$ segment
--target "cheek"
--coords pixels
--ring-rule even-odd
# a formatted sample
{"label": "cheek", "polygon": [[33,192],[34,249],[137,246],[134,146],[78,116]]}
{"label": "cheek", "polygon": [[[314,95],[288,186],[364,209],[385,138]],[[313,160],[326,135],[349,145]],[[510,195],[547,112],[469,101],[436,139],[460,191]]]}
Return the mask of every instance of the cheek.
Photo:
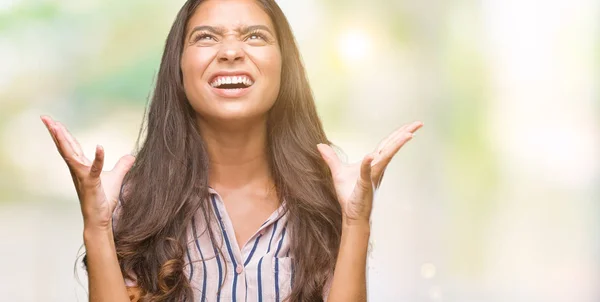
{"label": "cheek", "polygon": [[277,81],[279,83],[281,76],[282,64],[282,60],[281,55],[278,50],[268,57],[267,61],[269,65],[269,70],[273,75]]}
{"label": "cheek", "polygon": [[249,49],[247,52],[256,66],[259,70],[262,76],[267,77],[272,84],[274,80],[279,81],[281,73],[281,56],[277,47],[270,47],[263,49]]}
{"label": "cheek", "polygon": [[212,52],[207,49],[203,49],[203,51],[190,47],[182,54],[181,67],[183,78],[184,85],[186,86],[186,89],[193,88],[188,85],[192,85],[196,82],[201,79],[202,75],[210,63],[214,55]]}

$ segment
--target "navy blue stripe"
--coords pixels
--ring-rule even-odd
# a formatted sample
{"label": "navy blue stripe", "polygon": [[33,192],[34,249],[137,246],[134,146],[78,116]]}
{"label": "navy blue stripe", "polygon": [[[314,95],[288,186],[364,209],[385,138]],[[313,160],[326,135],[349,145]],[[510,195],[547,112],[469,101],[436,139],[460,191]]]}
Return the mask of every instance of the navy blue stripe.
{"label": "navy blue stripe", "polygon": [[[218,277],[219,275],[218,282],[217,301],[220,301],[220,297],[222,280],[222,266],[221,264],[219,252],[217,250],[215,245],[213,245],[213,248],[215,255],[218,267],[218,273],[219,271]],[[217,210],[215,209],[214,209],[215,211]]]}
{"label": "navy blue stripe", "polygon": [[190,268],[190,269],[189,279],[190,283],[193,277],[194,270],[193,269],[193,264],[190,255],[189,251],[189,247],[186,247],[186,252],[188,260],[188,261]]}
{"label": "navy blue stripe", "polygon": [[201,302],[204,302],[206,298],[207,275],[207,273],[206,264],[199,244],[198,239],[195,220],[193,216],[192,218],[192,229],[195,242],[198,251],[199,251],[202,262],[203,268],[203,278],[202,293]]}
{"label": "navy blue stripe", "polygon": [[262,302],[262,287],[261,274],[262,262],[263,258],[261,257],[258,264],[258,274],[257,278],[258,284],[258,301],[261,302]]}
{"label": "navy blue stripe", "polygon": [[280,301],[279,294],[280,296],[279,289],[279,266],[278,255],[281,249],[282,243],[285,236],[286,230],[286,226],[284,226],[281,237],[279,241],[277,249],[275,255],[275,285],[276,301]]}
{"label": "navy blue stripe", "polygon": [[274,226],[271,237],[269,243],[267,253],[269,253],[271,248],[271,244],[274,237],[275,232],[276,232],[278,222],[277,220],[274,224]]}
{"label": "navy blue stripe", "polygon": [[219,254],[216,248],[216,247],[213,246],[218,266],[218,270],[219,274],[218,273],[219,279],[218,286],[217,301],[220,301],[220,289],[222,282],[222,267]]}
{"label": "navy blue stripe", "polygon": [[257,247],[259,240],[262,236],[262,234],[260,234],[256,239],[252,249],[248,257],[244,263],[244,266],[246,266],[250,261]]}
{"label": "navy blue stripe", "polygon": [[[221,230],[225,240],[229,255],[232,262],[234,268],[237,268],[237,263],[233,254],[233,253],[229,239],[223,223],[221,219],[221,216],[217,207],[217,206],[214,195],[212,197],[213,205],[220,223]],[[232,301],[236,301],[237,287],[237,281],[238,275],[235,271],[232,289]]]}
{"label": "navy blue stripe", "polygon": [[[259,261],[258,268],[258,298],[259,302],[262,302],[262,288],[261,275],[262,261],[264,256],[263,255]],[[278,221],[275,221],[273,228],[273,229],[269,243],[267,253],[269,253],[271,248],[271,244],[275,233],[277,228]]]}
{"label": "navy blue stripe", "polygon": [[278,255],[281,249],[282,245],[282,243],[284,239],[286,232],[286,228],[287,222],[285,226],[284,224],[284,228],[283,228],[281,237],[279,241],[275,256],[276,257],[278,257]]}

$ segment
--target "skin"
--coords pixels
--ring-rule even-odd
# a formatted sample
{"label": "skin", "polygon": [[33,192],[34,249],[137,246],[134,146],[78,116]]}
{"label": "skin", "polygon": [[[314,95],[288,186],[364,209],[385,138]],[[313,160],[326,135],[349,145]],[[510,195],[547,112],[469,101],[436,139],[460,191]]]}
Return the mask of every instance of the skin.
{"label": "skin", "polygon": [[[272,189],[274,183],[269,171],[266,149],[266,130],[267,113],[275,101],[280,87],[281,57],[276,37],[268,32],[275,32],[271,19],[251,0],[237,0],[217,1],[205,1],[189,21],[181,63],[185,92],[197,115],[198,125],[207,145],[211,162],[209,178],[210,185],[222,196],[235,230],[236,240],[241,248],[280,203]],[[84,241],[88,254],[89,291],[90,301],[130,301],[118,263],[113,238],[111,220],[123,178],[136,159],[130,155],[123,156],[111,171],[103,171],[104,149],[98,145],[93,161],[85,157],[79,144],[62,124],[47,116],[41,117],[71,173],[80,202],[84,223]],[[361,161],[350,165],[344,165],[328,145],[320,144],[316,147],[330,168],[343,215],[342,241],[327,301],[366,301],[366,262],[373,194],[381,182],[385,169],[393,157],[423,124],[418,121],[403,126],[392,133]],[[256,81],[250,92],[239,99],[223,98],[212,91],[209,83],[214,73],[225,70],[244,70]],[[221,33],[193,32],[197,26],[210,26],[220,29]],[[268,30],[244,33],[242,28],[259,24]],[[202,33],[201,40],[195,38]]]}
{"label": "skin", "polygon": [[330,146],[323,144],[317,146],[323,158],[330,168],[339,202],[342,208],[343,217],[342,236],[334,274],[327,302],[358,301],[367,301],[366,280],[366,262],[370,232],[370,219],[374,195],[374,191],[379,188],[386,168],[389,163],[402,146],[412,138],[415,132],[423,126],[423,122],[417,121],[401,127],[387,137],[370,153],[365,156],[362,161],[349,165],[344,165]]}
{"label": "skin", "polygon": [[[189,21],[181,63],[185,91],[192,106],[197,113],[199,128],[206,142],[211,163],[210,167],[209,182],[212,187],[217,190],[223,199],[234,228],[238,245],[240,249],[280,204],[272,189],[274,183],[270,173],[266,154],[267,138],[267,113],[275,102],[280,88],[281,68],[281,56],[274,27],[268,15],[253,1],[207,1],[201,4]],[[223,71],[245,71],[253,78],[254,83],[249,93],[239,98],[224,98],[215,93],[210,85],[214,74]],[[209,26],[223,32],[217,33],[206,30],[193,30],[204,26]],[[244,28],[258,26],[263,28],[245,33]]]}

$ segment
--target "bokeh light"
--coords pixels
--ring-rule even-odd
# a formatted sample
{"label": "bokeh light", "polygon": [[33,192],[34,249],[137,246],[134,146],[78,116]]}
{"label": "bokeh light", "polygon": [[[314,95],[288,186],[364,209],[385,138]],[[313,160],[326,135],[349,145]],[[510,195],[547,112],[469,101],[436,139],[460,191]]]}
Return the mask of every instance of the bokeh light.
{"label": "bokeh light", "polygon": [[367,33],[360,30],[354,29],[350,29],[341,35],[338,46],[340,55],[346,63],[351,64],[364,59],[373,54],[371,52],[371,47],[372,41],[369,40]]}

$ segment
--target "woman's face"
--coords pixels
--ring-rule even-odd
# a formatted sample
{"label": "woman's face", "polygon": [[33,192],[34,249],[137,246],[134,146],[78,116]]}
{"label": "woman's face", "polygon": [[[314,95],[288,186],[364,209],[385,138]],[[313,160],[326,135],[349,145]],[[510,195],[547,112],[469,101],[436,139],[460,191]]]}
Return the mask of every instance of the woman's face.
{"label": "woman's face", "polygon": [[194,109],[202,118],[222,121],[241,120],[263,116],[271,108],[279,93],[281,76],[281,56],[274,26],[268,15],[252,0],[209,0],[201,3],[188,22],[184,40],[184,45],[181,62],[181,67],[185,92],[190,103]]}

